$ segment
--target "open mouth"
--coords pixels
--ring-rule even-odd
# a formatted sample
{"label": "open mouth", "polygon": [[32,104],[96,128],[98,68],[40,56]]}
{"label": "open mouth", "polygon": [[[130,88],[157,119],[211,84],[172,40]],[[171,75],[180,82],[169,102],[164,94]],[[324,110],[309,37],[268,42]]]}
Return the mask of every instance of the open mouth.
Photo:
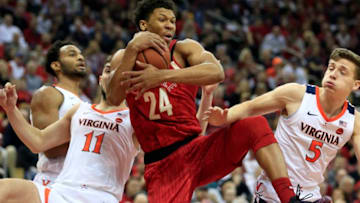
{"label": "open mouth", "polygon": [[86,70],[86,65],[84,64],[80,64],[76,67],[79,67],[80,70]]}
{"label": "open mouth", "polygon": [[165,41],[169,42],[170,41],[171,41],[173,36],[170,34],[165,34],[163,37]]}

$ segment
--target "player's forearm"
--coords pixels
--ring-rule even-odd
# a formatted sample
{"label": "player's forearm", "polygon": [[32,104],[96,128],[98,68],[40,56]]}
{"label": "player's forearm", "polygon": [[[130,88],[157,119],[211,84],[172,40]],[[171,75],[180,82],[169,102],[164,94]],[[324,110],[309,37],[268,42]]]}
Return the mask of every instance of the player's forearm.
{"label": "player's forearm", "polygon": [[39,152],[39,148],[40,146],[41,148],[42,144],[41,130],[38,129],[30,125],[24,117],[17,107],[14,108],[14,109],[6,111],[8,118],[9,121],[16,134],[19,138],[32,152],[37,153]]}
{"label": "player's forearm", "polygon": [[208,121],[206,121],[203,119],[204,115],[204,112],[209,109],[210,106],[211,108],[213,97],[213,93],[206,93],[203,89],[202,91],[202,95],[201,100],[197,114],[197,119],[199,120],[202,131],[201,134],[204,135],[206,131],[208,123]]}
{"label": "player's forearm", "polygon": [[227,117],[227,124],[230,124],[238,120],[240,120],[251,116],[255,116],[255,113],[252,111],[251,110],[249,103],[249,101],[247,101],[242,103],[234,106],[229,109]]}
{"label": "player's forearm", "polygon": [[122,87],[121,82],[126,78],[121,74],[125,71],[129,71],[133,69],[137,56],[138,51],[136,47],[133,46],[130,42],[124,52],[124,54],[120,61],[117,61],[111,64],[112,66],[116,66],[116,70],[113,75],[110,81],[108,90],[108,95],[107,95],[110,102],[115,105],[120,105],[120,104],[125,97],[126,96],[125,91],[126,88]]}
{"label": "player's forearm", "polygon": [[162,72],[162,76],[161,80],[164,82],[168,82],[181,83],[192,85],[197,85],[201,86],[206,85],[222,82],[224,79],[224,73],[221,66],[219,68],[219,65],[214,63],[210,63],[206,62],[208,63],[204,63],[185,68],[173,70],[161,70]]}

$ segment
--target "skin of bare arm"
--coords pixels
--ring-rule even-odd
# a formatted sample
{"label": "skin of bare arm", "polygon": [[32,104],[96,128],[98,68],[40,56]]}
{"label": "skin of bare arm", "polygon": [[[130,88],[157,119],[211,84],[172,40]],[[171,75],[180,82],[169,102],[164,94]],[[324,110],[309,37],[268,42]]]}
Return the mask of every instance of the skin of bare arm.
{"label": "skin of bare arm", "polygon": [[205,119],[208,119],[209,123],[216,126],[227,125],[239,120],[252,116],[261,115],[277,111],[281,111],[282,114],[286,115],[290,115],[294,113],[299,107],[301,103],[305,90],[306,86],[293,83],[289,83],[281,86],[272,91],[255,98],[255,99],[238,104],[234,106],[229,109],[224,110],[218,107],[212,108],[206,113]]}
{"label": "skin of bare arm", "polygon": [[[52,87],[45,87],[47,88],[42,88],[35,92],[32,98],[31,105],[32,117],[32,121],[34,126],[40,129],[44,129],[45,128],[59,119],[59,113],[58,111],[64,99],[61,93]],[[68,147],[68,143],[64,144],[48,150],[43,153],[49,158],[55,158],[61,156],[65,156],[67,152]]]}
{"label": "skin of bare arm", "polygon": [[13,127],[17,135],[30,150],[35,153],[43,152],[44,151],[67,142],[70,140],[70,130],[71,118],[72,116],[79,106],[80,105],[76,105],[61,119],[52,124],[43,130],[37,128],[30,125],[16,106],[17,96],[16,92],[15,87],[9,83],[5,84],[5,88],[0,90],[0,103],[7,115],[9,121]]}

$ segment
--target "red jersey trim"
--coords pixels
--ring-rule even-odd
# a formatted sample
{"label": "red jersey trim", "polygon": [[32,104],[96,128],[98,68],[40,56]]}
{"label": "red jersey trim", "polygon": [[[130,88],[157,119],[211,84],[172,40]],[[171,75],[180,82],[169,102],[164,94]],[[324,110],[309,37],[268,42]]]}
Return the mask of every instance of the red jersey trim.
{"label": "red jersey trim", "polygon": [[[170,42],[169,49],[171,53],[171,60],[175,62],[175,63],[179,68],[183,68],[176,60],[173,55],[173,50],[174,52],[173,48],[174,50],[174,45],[175,45],[177,41],[178,40],[174,39]],[[173,70],[175,68],[171,66]]]}
{"label": "red jersey trim", "polygon": [[126,110],[128,110],[128,108],[123,108],[107,111],[105,111],[97,109],[96,106],[98,104],[92,104],[91,107],[92,109],[102,114],[106,114],[111,113],[118,112]]}
{"label": "red jersey trim", "polygon": [[[174,57],[173,56],[173,60],[178,67],[182,69],[183,67],[176,61]],[[172,65],[171,67],[173,68]]]}
{"label": "red jersey trim", "polygon": [[320,103],[319,93],[319,89],[320,88],[316,87],[316,95],[317,107],[320,112],[320,113],[324,119],[328,122],[330,122],[334,121],[338,119],[342,116],[343,116],[346,111],[348,107],[348,104],[345,100],[342,111],[337,115],[331,118],[328,118],[325,113]]}
{"label": "red jersey trim", "polygon": [[178,40],[174,39],[170,42],[169,49],[171,51],[174,45],[175,45],[177,41]]}

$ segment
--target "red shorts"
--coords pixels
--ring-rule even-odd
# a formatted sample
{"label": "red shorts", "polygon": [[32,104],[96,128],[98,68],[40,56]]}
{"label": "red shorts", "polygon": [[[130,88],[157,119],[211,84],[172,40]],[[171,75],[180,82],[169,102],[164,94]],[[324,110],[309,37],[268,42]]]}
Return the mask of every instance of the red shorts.
{"label": "red shorts", "polygon": [[199,186],[207,184],[217,180],[228,174],[236,168],[241,165],[243,158],[249,150],[253,150],[254,152],[263,147],[271,144],[276,143],[273,133],[264,117],[252,117],[236,122],[229,127],[222,128],[207,136],[199,136],[187,144],[182,146],[165,158],[159,161],[145,165],[145,177],[148,193],[149,203],[185,203],[190,202],[194,189]]}

